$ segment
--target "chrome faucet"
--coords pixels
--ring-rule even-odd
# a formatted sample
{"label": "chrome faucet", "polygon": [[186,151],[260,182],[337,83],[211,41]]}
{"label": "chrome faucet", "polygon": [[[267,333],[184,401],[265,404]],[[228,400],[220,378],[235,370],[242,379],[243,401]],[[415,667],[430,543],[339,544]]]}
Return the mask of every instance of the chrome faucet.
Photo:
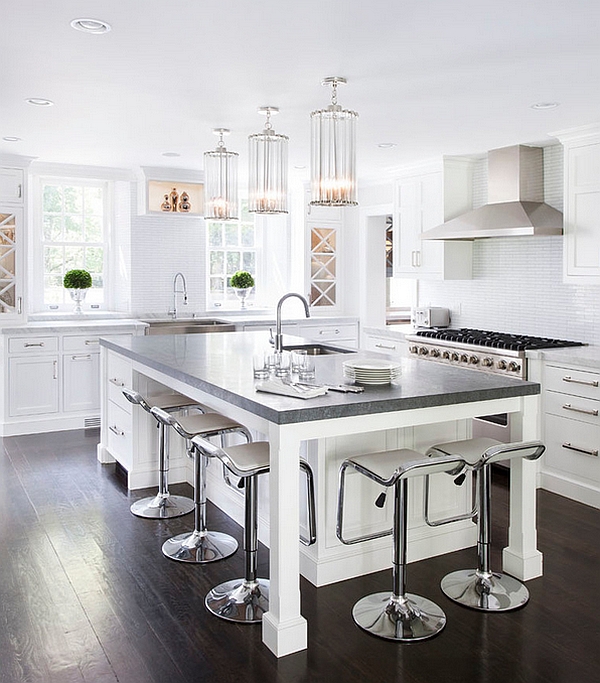
{"label": "chrome faucet", "polygon": [[[187,291],[187,286],[186,281],[184,276],[181,272],[177,272],[173,280],[173,304],[172,309],[168,311],[168,315],[173,317],[175,320],[177,317],[177,294],[183,294],[183,304],[187,305],[188,298]],[[178,278],[181,278],[182,289],[177,289],[177,284]]]}
{"label": "chrome faucet", "polygon": [[309,318],[310,316],[309,304],[305,297],[296,293],[288,293],[281,297],[277,304],[276,321],[276,332],[274,342],[275,351],[280,352],[283,350],[283,340],[281,328],[282,327],[281,320],[281,313],[282,303],[288,298],[295,297],[301,300],[304,305],[306,317]]}

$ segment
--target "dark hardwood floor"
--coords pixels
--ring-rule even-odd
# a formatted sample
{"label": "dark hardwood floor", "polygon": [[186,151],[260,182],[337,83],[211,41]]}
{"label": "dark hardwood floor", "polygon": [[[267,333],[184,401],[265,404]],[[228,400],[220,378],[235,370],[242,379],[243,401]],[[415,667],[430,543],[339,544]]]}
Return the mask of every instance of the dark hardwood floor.
{"label": "dark hardwood floor", "polygon": [[[261,683],[337,682],[402,683],[533,683],[537,682],[586,683],[600,680],[600,512],[544,491],[538,493],[539,545],[544,554],[545,576],[527,583],[532,597],[525,609],[505,614],[482,614],[453,604],[440,593],[439,579],[450,570],[474,566],[475,556],[471,549],[409,565],[409,589],[438,601],[449,618],[445,630],[433,640],[407,645],[383,641],[363,633],[351,620],[351,606],[364,594],[389,589],[390,573],[386,571],[318,589],[302,581],[302,610],[309,623],[309,650],[277,660],[261,643],[261,627],[234,625],[207,614],[202,601],[207,590],[223,579],[243,575],[242,553],[217,564],[199,566],[183,565],[163,558],[159,547],[166,538],[191,527],[191,516],[163,522],[138,519],[129,514],[130,503],[148,492],[128,493],[111,466],[101,466],[94,457],[98,431],[77,431],[3,439],[0,460],[0,682],[34,681],[48,683],[163,683],[247,681]],[[506,540],[507,482],[502,474],[494,476],[494,567],[500,567],[500,552]],[[227,530],[241,540],[241,529],[213,506],[208,515],[213,528]],[[260,575],[268,575],[267,550],[260,548]],[[188,486],[173,486],[172,491],[192,493]]]}

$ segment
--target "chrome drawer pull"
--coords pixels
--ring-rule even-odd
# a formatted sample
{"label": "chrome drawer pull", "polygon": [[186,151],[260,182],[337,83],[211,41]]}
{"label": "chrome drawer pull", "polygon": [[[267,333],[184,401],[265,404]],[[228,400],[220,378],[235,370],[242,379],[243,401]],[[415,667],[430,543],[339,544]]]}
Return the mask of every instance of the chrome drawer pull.
{"label": "chrome drawer pull", "polygon": [[44,342],[35,343],[27,342],[23,344],[25,348],[34,347],[44,347]]}
{"label": "chrome drawer pull", "polygon": [[93,340],[85,340],[85,345],[97,345],[99,344],[99,340],[97,339]]}
{"label": "chrome drawer pull", "polygon": [[87,354],[83,355],[73,355],[72,358],[73,361],[84,360],[89,360],[92,358],[91,354]]}
{"label": "chrome drawer pull", "polygon": [[119,387],[124,387],[125,385],[126,384],[117,378],[109,378],[109,382]]}
{"label": "chrome drawer pull", "polygon": [[376,343],[375,346],[377,348],[387,349],[390,350],[394,350],[396,349],[395,345],[393,345],[391,346],[379,343]]}
{"label": "chrome drawer pull", "polygon": [[598,456],[598,449],[586,449],[574,446],[568,442],[562,444],[563,448],[575,451],[576,452],[581,453],[592,456]]}
{"label": "chrome drawer pull", "polygon": [[597,381],[587,381],[574,379],[570,376],[566,376],[561,379],[566,382],[595,387],[599,387],[599,382]]}
{"label": "chrome drawer pull", "polygon": [[575,412],[586,414],[594,416],[598,416],[599,412],[597,409],[585,409],[574,407],[570,404],[567,403],[562,406],[564,409],[569,410]]}
{"label": "chrome drawer pull", "polygon": [[109,426],[109,430],[118,436],[123,436],[125,435],[124,431],[120,430],[117,426]]}

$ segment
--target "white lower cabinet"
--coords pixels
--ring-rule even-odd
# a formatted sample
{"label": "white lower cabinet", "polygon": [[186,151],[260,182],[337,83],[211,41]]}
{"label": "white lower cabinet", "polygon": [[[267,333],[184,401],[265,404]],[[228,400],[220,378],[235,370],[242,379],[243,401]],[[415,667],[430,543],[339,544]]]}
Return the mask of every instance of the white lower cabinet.
{"label": "white lower cabinet", "polygon": [[16,417],[57,413],[59,409],[59,358],[56,354],[47,356],[27,357],[18,357],[10,358],[8,371],[9,379],[9,417]]}
{"label": "white lower cabinet", "polygon": [[541,462],[543,487],[555,492],[600,508],[600,373],[585,369],[563,366],[547,365],[545,369],[544,390],[544,441],[547,449]]}
{"label": "white lower cabinet", "polygon": [[403,341],[386,337],[367,334],[364,338],[363,347],[367,350],[382,353],[406,356],[406,349],[407,345],[405,341]]}
{"label": "white lower cabinet", "polygon": [[63,358],[63,408],[64,412],[85,411],[99,411],[100,407],[99,360],[99,352],[94,353],[65,354]]}

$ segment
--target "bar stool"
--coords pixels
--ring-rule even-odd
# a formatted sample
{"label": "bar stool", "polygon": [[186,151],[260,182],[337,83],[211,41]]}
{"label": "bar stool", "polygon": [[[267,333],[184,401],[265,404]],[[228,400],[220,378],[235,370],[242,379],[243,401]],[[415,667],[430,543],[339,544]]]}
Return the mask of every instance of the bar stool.
{"label": "bar stool", "polygon": [[[270,467],[268,442],[261,441],[224,448],[220,448],[200,437],[196,436],[192,440],[193,445],[208,456],[218,457],[231,472],[243,480],[245,495],[244,546],[245,560],[245,577],[227,581],[210,590],[205,599],[205,605],[210,612],[225,620],[241,623],[259,623],[269,606],[269,579],[257,578],[258,516],[257,479],[260,474],[269,472]],[[316,539],[316,523],[313,473],[308,463],[300,460],[300,466],[307,477],[309,539],[299,539],[306,545],[312,545]]]}
{"label": "bar stool", "polygon": [[529,599],[529,592],[522,582],[508,575],[491,571],[490,564],[491,519],[491,465],[496,462],[516,458],[535,460],[545,452],[545,446],[539,441],[504,443],[484,437],[433,445],[427,453],[433,456],[444,454],[461,456],[476,475],[476,499],[478,538],[477,546],[478,560],[478,569],[461,570],[450,573],[442,579],[441,588],[445,595],[453,601],[470,608],[488,612],[502,612],[516,609],[526,604]]}
{"label": "bar stool", "polygon": [[[442,630],[446,622],[446,616],[439,606],[427,598],[406,592],[408,497],[408,479],[415,477],[443,472],[457,474],[465,467],[463,457],[441,455],[437,457],[427,457],[409,448],[355,456],[347,459],[340,466],[336,529],[337,538],[344,544],[349,545],[393,534],[393,583],[392,592],[380,592],[363,597],[354,606],[352,612],[355,623],[364,630],[378,637],[394,641],[411,642],[430,638]],[[394,487],[394,516],[393,529],[348,539],[343,536],[343,515],[346,471],[350,468],[384,487]],[[376,505],[381,508],[385,501],[385,492],[377,498]]]}
{"label": "bar stool", "polygon": [[[156,496],[147,497],[133,503],[130,508],[133,515],[144,518],[161,519],[178,517],[190,513],[194,508],[194,501],[189,497],[170,494],[168,488],[169,452],[168,433],[162,423],[157,422],[159,430],[159,488]],[[146,399],[136,391],[127,388],[122,390],[123,394],[132,404],[141,406],[149,414],[154,406],[169,412],[175,412],[183,409],[194,408],[203,411],[203,407],[199,405],[197,401],[178,393],[164,393],[149,395]]]}
{"label": "bar stool", "polygon": [[207,454],[196,447],[192,439],[200,435],[207,438],[233,433],[238,433],[244,436],[248,442],[251,441],[251,434],[244,426],[218,413],[209,412],[202,414],[175,417],[160,408],[152,407],[151,414],[165,427],[171,427],[186,440],[192,440],[188,455],[192,455],[194,462],[194,528],[192,532],[185,532],[169,539],[162,545],[162,551],[165,556],[176,561],[192,563],[206,563],[223,559],[233,554],[237,549],[238,545],[236,540],[228,534],[208,530],[206,520],[206,478]]}

